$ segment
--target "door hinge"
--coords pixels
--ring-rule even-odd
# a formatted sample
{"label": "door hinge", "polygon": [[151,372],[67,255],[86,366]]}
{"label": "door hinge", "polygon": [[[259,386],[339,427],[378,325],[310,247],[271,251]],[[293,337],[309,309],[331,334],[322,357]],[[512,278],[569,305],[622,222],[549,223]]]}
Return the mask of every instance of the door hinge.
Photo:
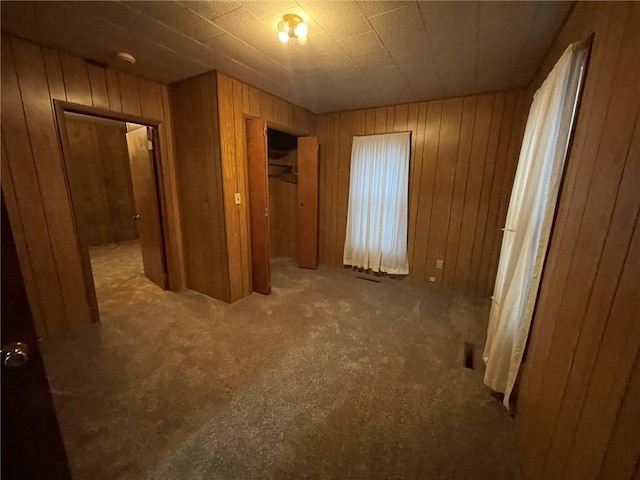
{"label": "door hinge", "polygon": [[147,141],[148,150],[153,150],[153,142],[150,140]]}

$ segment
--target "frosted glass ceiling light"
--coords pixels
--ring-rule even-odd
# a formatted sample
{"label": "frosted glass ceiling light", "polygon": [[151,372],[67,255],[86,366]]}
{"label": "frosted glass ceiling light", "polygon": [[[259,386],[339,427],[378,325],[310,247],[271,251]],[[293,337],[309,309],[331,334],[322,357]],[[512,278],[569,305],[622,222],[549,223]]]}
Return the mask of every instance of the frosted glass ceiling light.
{"label": "frosted glass ceiling light", "polygon": [[308,28],[301,17],[295,14],[284,15],[283,20],[278,23],[278,38],[283,44],[288,42],[291,44],[298,43],[302,45],[306,44],[307,38]]}

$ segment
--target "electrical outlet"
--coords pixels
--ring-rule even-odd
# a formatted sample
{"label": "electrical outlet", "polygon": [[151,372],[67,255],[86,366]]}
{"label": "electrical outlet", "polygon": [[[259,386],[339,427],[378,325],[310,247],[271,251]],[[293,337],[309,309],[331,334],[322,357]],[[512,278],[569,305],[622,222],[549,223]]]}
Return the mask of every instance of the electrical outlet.
{"label": "electrical outlet", "polygon": [[442,259],[438,259],[436,262],[436,269],[443,269],[444,260]]}
{"label": "electrical outlet", "polygon": [[235,203],[236,205],[240,205],[241,203],[241,194],[239,193],[235,193]]}
{"label": "electrical outlet", "polygon": [[429,282],[434,283],[436,282],[436,277],[432,276],[429,277]]}

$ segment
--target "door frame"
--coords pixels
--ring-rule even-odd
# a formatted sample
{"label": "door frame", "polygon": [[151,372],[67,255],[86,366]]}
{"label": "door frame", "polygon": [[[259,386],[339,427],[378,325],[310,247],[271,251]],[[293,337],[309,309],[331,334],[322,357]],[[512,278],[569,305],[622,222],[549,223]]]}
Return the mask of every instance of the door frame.
{"label": "door frame", "polygon": [[168,282],[168,265],[166,247],[169,242],[166,205],[165,193],[161,187],[162,183],[162,171],[160,163],[160,148],[159,125],[163,123],[163,120],[149,118],[66,101],[54,99],[53,104],[55,125],[62,156],[63,174],[70,206],[74,231],[80,255],[84,281],[87,288],[87,299],[90,309],[92,323],[98,323],[100,319],[88,248],[83,242],[79,234],[73,194],[70,188],[68,162],[70,147],[65,117],[66,112],[119,121],[139,124],[151,128],[153,137],[153,148],[152,153],[154,172],[154,179],[158,200],[162,246],[163,269]]}

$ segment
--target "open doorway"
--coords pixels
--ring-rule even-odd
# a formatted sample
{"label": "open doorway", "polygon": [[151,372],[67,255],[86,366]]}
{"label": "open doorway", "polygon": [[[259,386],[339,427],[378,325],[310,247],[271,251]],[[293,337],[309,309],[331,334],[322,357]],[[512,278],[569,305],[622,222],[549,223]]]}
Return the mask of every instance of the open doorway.
{"label": "open doorway", "polygon": [[108,317],[115,304],[136,301],[141,297],[167,288],[167,279],[153,147],[153,129],[149,126],[91,115],[64,111],[63,118],[66,135],[65,148],[65,164],[69,189],[73,204],[76,224],[83,256],[88,264],[95,291],[100,318]]}
{"label": "open doorway", "polygon": [[285,258],[297,261],[296,251],[297,241],[298,172],[297,137],[273,128],[267,128],[268,161],[269,218],[270,236],[270,259]]}
{"label": "open doorway", "polygon": [[275,128],[268,128],[264,119],[252,118],[246,120],[248,190],[251,250],[251,259],[253,291],[265,294],[271,293],[271,258],[290,257],[301,268],[317,268],[318,262],[319,172],[317,137],[298,137]]}

